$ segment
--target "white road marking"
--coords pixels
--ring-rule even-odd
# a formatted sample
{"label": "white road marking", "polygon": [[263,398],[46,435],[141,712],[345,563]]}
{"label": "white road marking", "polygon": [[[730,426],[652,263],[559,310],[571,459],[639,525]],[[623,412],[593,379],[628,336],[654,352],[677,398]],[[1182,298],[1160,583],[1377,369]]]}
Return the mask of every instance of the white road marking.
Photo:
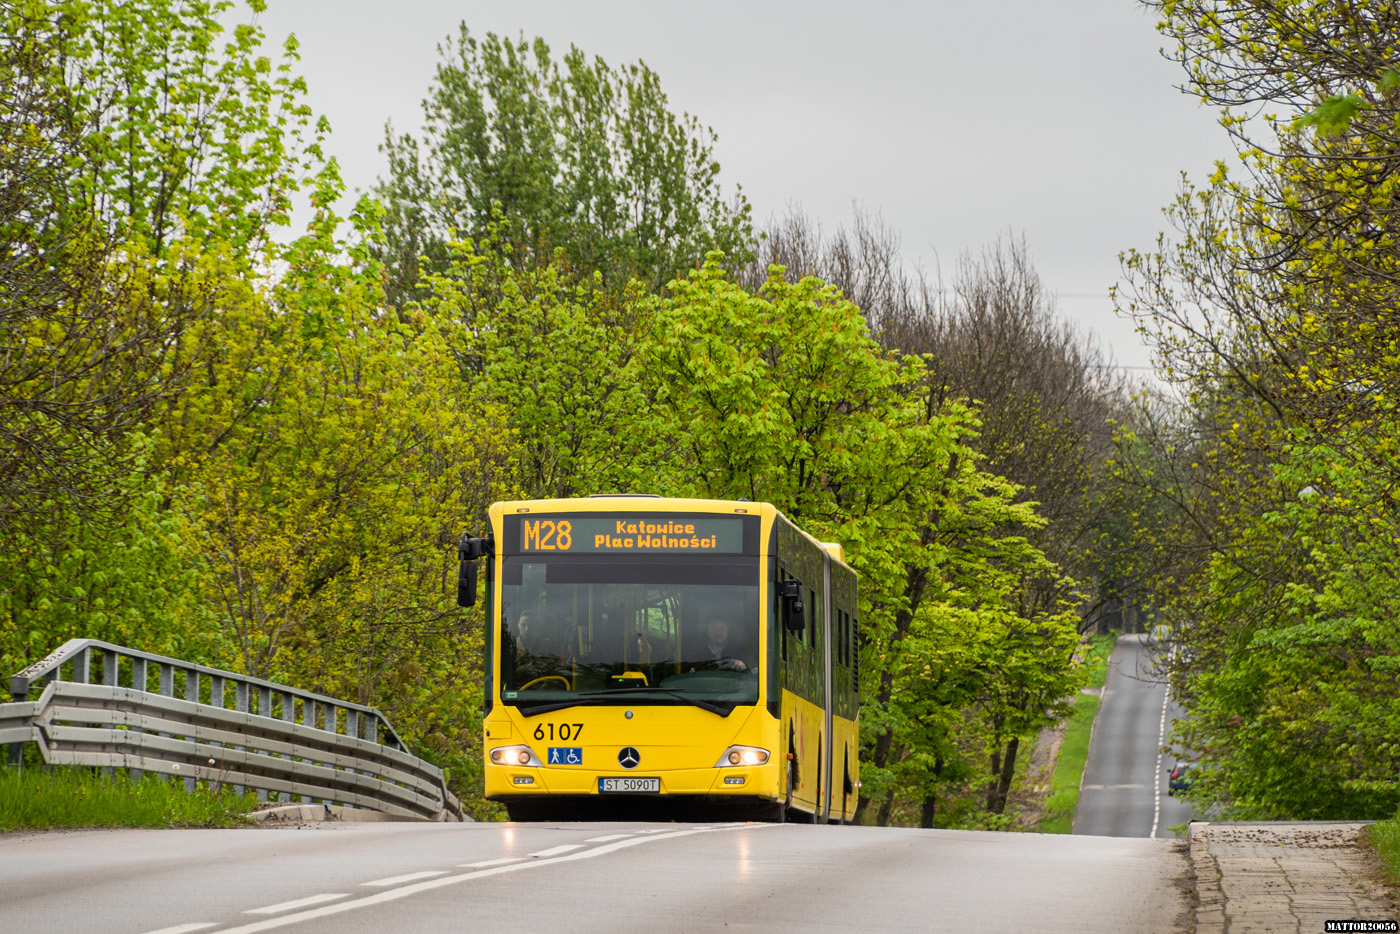
{"label": "white road marking", "polygon": [[590,838],[584,842],[591,843],[603,843],[634,836],[634,833],[619,833]]}
{"label": "white road marking", "polygon": [[201,922],[199,923],[188,923],[180,925],[168,927],[153,931],[147,932],[145,934],[187,934],[196,931],[216,926],[216,922]]}
{"label": "white road marking", "polygon": [[448,870],[424,871],[406,874],[373,881],[361,884],[362,886],[385,887],[428,878],[432,878],[446,874]]}
{"label": "white road marking", "polygon": [[558,846],[534,853],[528,854],[529,858],[546,858],[556,856],[582,848],[584,844],[575,844],[571,845],[564,845]]}
{"label": "white road marking", "polygon": [[[643,843],[704,833],[719,832],[719,828],[704,827],[680,831],[658,832],[656,836],[639,836],[548,859],[516,860],[511,863],[409,884],[337,904],[316,908],[223,930],[220,934],[251,934],[360,908],[373,906],[457,883],[501,874],[598,856]],[[748,826],[757,829],[779,825],[757,824]]]}
{"label": "white road marking", "polygon": [[291,910],[303,908],[347,897],[347,893],[326,893],[255,909],[248,910],[243,913],[258,914],[275,914]]}
{"label": "white road marking", "polygon": [[482,868],[493,867],[521,861],[524,857],[507,857],[464,864],[460,864],[460,868]]}
{"label": "white road marking", "polygon": [[1163,754],[1162,750],[1165,745],[1168,706],[1170,701],[1170,684],[1164,692],[1164,698],[1159,729],[1158,753],[1156,759],[1154,780],[1152,786],[1154,790],[1154,810],[1152,826],[1150,837],[1156,839],[1161,812],[1161,783]]}

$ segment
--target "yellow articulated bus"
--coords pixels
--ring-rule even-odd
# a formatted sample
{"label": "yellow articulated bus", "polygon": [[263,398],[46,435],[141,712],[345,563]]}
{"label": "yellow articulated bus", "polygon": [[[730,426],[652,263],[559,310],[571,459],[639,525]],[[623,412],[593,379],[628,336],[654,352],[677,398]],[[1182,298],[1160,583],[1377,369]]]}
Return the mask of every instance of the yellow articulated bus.
{"label": "yellow articulated bus", "polygon": [[466,607],[475,601],[478,562],[484,562],[486,580],[484,767],[486,798],[504,803],[512,820],[667,817],[845,822],[853,819],[859,786],[857,581],[837,545],[819,543],[766,503],[614,495],[587,498],[505,502],[491,506],[489,536],[462,539],[458,602]]}

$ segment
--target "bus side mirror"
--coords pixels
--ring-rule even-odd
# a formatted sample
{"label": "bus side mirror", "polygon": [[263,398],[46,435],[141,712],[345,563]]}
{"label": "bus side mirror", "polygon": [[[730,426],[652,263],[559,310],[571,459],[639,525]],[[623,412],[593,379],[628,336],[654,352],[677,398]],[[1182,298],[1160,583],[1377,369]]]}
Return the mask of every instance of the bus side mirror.
{"label": "bus side mirror", "polygon": [[784,625],[786,629],[796,632],[805,629],[805,607],[801,594],[801,583],[796,580],[786,580],[779,583],[779,594],[782,599]]}
{"label": "bus side mirror", "polygon": [[477,581],[477,571],[476,560],[487,553],[486,540],[479,538],[470,538],[464,533],[459,545],[459,571],[457,585],[457,606],[465,608],[473,606],[476,601]]}

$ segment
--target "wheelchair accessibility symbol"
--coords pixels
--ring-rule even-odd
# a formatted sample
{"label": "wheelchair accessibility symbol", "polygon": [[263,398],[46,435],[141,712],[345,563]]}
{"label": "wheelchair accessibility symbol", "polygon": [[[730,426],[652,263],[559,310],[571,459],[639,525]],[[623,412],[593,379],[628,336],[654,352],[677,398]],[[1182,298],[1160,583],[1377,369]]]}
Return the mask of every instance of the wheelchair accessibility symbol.
{"label": "wheelchair accessibility symbol", "polygon": [[547,754],[547,765],[582,765],[582,747],[548,747]]}

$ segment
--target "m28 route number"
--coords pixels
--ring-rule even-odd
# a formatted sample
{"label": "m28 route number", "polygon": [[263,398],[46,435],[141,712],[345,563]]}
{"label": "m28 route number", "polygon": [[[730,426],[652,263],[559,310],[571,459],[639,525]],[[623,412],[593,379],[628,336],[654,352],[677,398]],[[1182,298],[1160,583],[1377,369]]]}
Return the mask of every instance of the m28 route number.
{"label": "m28 route number", "polygon": [[550,520],[526,520],[523,524],[523,546],[525,550],[547,551],[551,550],[568,551],[572,548],[572,523],[567,520],[556,521]]}
{"label": "m28 route number", "polygon": [[536,726],[533,736],[537,741],[556,740],[566,741],[572,739],[577,740],[581,735],[583,723],[563,723],[559,724],[549,723],[541,723]]}

